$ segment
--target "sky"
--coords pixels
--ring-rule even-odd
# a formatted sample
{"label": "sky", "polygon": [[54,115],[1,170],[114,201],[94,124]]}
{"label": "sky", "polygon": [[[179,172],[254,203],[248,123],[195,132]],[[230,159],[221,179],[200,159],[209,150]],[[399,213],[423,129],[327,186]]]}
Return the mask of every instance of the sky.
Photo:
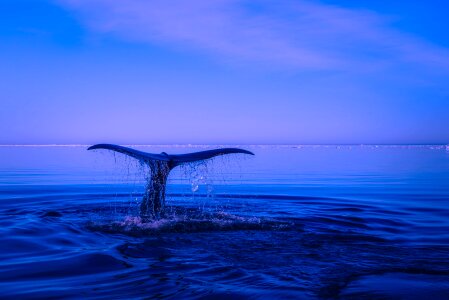
{"label": "sky", "polygon": [[441,1],[266,0],[0,0],[0,144],[83,144],[106,143],[129,144],[449,144],[449,2]]}

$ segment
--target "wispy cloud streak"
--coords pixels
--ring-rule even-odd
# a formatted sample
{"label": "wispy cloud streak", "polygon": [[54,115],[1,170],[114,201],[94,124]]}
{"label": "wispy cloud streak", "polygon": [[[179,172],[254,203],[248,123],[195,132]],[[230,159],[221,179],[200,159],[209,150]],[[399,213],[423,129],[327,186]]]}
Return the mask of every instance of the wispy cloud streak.
{"label": "wispy cloud streak", "polygon": [[98,32],[115,34],[123,38],[137,41],[153,43],[166,43],[182,49],[199,50],[219,57],[257,62],[275,66],[285,66],[307,70],[337,70],[381,68],[387,66],[401,64],[408,64],[444,70],[449,70],[449,50],[427,42],[394,29],[387,18],[370,11],[355,10],[308,1],[289,1],[262,0],[256,1],[234,0],[129,0],[125,2],[113,0],[58,0],[64,5],[77,11],[89,27]]}

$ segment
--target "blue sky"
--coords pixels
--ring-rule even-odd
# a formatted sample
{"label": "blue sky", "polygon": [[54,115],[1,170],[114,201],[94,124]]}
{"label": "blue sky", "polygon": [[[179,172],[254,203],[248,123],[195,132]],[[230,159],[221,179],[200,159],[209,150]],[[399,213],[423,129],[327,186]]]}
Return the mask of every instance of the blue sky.
{"label": "blue sky", "polygon": [[444,1],[393,1],[362,1],[192,0],[127,0],[1,0],[0,8],[0,144],[94,143],[105,142],[124,144],[206,143],[219,144],[260,144],[409,143],[449,143],[449,34],[449,5]]}

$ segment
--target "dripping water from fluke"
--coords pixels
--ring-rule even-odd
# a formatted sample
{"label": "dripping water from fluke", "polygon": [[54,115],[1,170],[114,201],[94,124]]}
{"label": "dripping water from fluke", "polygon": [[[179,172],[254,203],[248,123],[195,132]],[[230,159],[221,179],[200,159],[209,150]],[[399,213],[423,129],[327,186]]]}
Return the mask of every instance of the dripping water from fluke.
{"label": "dripping water from fluke", "polygon": [[[247,150],[236,148],[223,148],[203,151],[185,154],[171,155],[164,152],[157,154],[149,153],[122,146],[110,144],[97,144],[88,148],[88,150],[101,149],[106,149],[124,154],[136,159],[142,164],[148,166],[150,171],[147,176],[145,190],[140,204],[139,215],[139,221],[144,223],[164,218],[166,211],[166,189],[168,177],[171,172],[175,167],[196,164],[200,164],[207,160],[217,156],[232,154],[242,154],[255,155]],[[192,192],[195,192],[202,179],[200,175],[192,183]]]}

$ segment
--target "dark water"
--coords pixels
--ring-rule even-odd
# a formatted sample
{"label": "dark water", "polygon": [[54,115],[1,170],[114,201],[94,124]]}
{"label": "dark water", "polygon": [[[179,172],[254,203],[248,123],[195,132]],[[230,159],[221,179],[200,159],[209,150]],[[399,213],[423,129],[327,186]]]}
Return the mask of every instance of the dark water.
{"label": "dark water", "polygon": [[[137,207],[143,188],[145,169],[131,159],[105,151],[89,152],[83,147],[0,147],[0,299],[53,298],[191,298],[236,299],[242,298],[315,299],[319,298],[342,299],[449,299],[449,151],[444,147],[417,146],[387,147],[362,146],[354,147],[272,147],[252,146],[247,148],[255,153],[255,157],[240,155],[218,158],[210,162],[180,169],[171,175],[168,190],[168,210],[165,218],[152,222],[143,222],[138,218]],[[142,147],[143,151],[177,153],[203,150],[191,147]]]}

